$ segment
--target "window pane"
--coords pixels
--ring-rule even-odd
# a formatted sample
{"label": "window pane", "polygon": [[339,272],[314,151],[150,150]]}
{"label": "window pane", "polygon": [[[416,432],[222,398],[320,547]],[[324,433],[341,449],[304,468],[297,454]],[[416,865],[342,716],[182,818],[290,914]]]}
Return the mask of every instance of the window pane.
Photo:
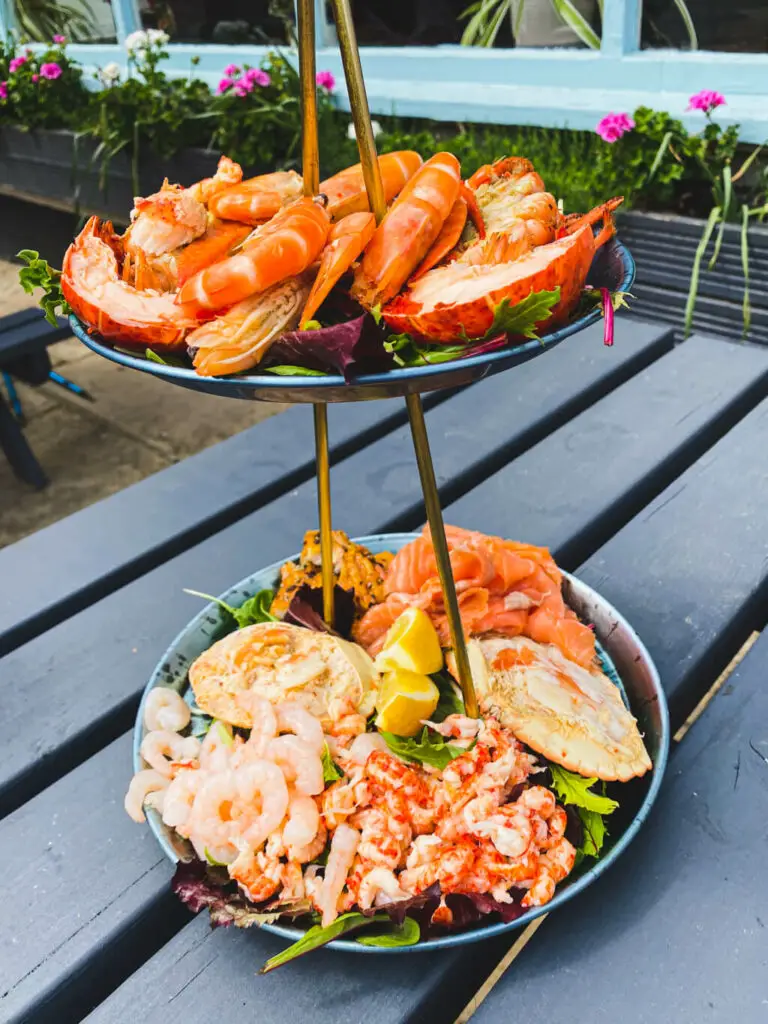
{"label": "window pane", "polygon": [[59,4],[51,0],[14,0],[14,8],[19,25],[23,34],[32,41],[47,42],[55,35],[59,34],[74,42],[116,42],[116,29],[109,0],[68,0]]}
{"label": "window pane", "polygon": [[223,44],[259,44],[268,43],[285,44],[291,42],[295,33],[293,0],[141,0],[140,11],[143,28],[158,28],[167,32],[173,42],[199,42]]}
{"label": "window pane", "polygon": [[[699,48],[703,50],[768,53],[768,0],[731,0],[726,4],[719,0],[686,0],[698,39]],[[669,0],[643,0],[642,45],[647,48],[662,47],[683,49],[690,47],[690,39],[683,20],[675,4]]]}
{"label": "window pane", "polygon": [[[471,19],[460,17],[469,5],[469,0],[353,0],[353,11],[360,45],[397,46],[459,44]],[[486,5],[483,17],[474,22],[475,36],[470,45],[490,45],[500,48],[519,46],[581,46],[578,38],[559,17],[550,0],[492,0]],[[589,22],[599,26],[598,0],[573,0],[574,4]],[[332,18],[329,5],[328,18]]]}

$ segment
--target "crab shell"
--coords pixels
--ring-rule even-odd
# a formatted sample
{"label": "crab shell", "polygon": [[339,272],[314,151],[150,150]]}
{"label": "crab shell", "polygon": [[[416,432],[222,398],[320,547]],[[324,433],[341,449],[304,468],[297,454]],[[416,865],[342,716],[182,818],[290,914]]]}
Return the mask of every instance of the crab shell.
{"label": "crab shell", "polygon": [[480,338],[491,328],[496,307],[505,299],[513,306],[535,291],[560,289],[560,298],[548,317],[537,326],[549,329],[565,321],[577,305],[596,250],[592,226],[587,223],[572,234],[537,248],[510,263],[477,266],[453,263],[431,270],[381,309],[383,317],[391,331],[408,333],[433,342],[451,343],[461,337]]}

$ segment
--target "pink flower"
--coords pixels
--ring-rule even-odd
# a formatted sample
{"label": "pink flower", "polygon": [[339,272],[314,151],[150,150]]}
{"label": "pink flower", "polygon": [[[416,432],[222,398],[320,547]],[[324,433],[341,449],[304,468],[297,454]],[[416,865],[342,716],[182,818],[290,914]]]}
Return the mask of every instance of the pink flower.
{"label": "pink flower", "polygon": [[39,75],[35,72],[31,77],[32,82],[37,82],[39,79]]}
{"label": "pink flower", "polygon": [[240,67],[234,64],[229,64],[224,70],[224,75],[230,78],[235,76],[240,72]]}
{"label": "pink flower", "polygon": [[253,85],[243,79],[242,79],[234,84],[234,93],[239,97],[243,98],[253,90]]}
{"label": "pink flower", "polygon": [[0,82],[0,100],[6,100],[8,97],[8,85],[7,81],[2,81],[4,82]]}
{"label": "pink flower", "polygon": [[51,80],[58,79],[62,73],[61,67],[55,62],[41,64],[40,73],[44,78]]}
{"label": "pink flower", "polygon": [[217,89],[217,93],[220,95],[226,93],[233,86],[233,82],[228,78],[223,78],[218,84]]}
{"label": "pink flower", "polygon": [[242,80],[253,86],[268,87],[271,83],[271,78],[269,74],[261,69],[253,68],[248,68],[243,75]]}
{"label": "pink flower", "polygon": [[62,45],[66,43],[66,37],[63,35],[57,34],[53,36],[53,42],[58,45]]}
{"label": "pink flower", "polygon": [[596,128],[597,133],[606,143],[613,143],[635,127],[635,122],[627,113],[620,113],[616,114],[611,112],[600,120]]}
{"label": "pink flower", "polygon": [[328,70],[317,72],[316,77],[316,82],[317,86],[325,89],[330,92],[334,90],[335,86],[335,79],[332,73]]}
{"label": "pink flower", "polygon": [[19,69],[27,62],[27,58],[23,56],[19,56],[12,59],[9,63],[9,73],[15,73]]}
{"label": "pink flower", "polygon": [[718,92],[711,90],[702,90],[690,97],[687,110],[698,110],[707,114],[719,106],[726,104],[725,97]]}

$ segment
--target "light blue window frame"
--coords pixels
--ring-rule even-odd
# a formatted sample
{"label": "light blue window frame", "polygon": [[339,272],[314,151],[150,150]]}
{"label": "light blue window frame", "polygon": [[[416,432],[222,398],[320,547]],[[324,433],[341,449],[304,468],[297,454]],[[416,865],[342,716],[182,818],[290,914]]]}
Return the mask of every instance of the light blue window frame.
{"label": "light blue window frame", "polygon": [[[524,48],[491,50],[456,46],[416,47],[362,47],[361,53],[370,105],[373,113],[426,117],[440,120],[537,125],[592,129],[605,112],[629,111],[644,103],[682,118],[690,129],[701,128],[703,115],[686,113],[689,96],[701,89],[714,89],[726,95],[728,105],[717,111],[720,124],[740,123],[744,141],[761,142],[768,138],[768,54],[640,49],[641,0],[606,0],[601,50]],[[188,74],[192,55],[201,57],[195,73],[215,87],[226,64],[236,62],[260,63],[269,47],[171,44],[169,69],[176,74]],[[110,61],[126,62],[122,39],[141,27],[136,0],[112,0],[119,45],[72,45],[72,54],[91,70]],[[337,79],[340,107],[349,109],[334,28],[326,21],[324,0],[315,0],[318,35],[317,68],[331,70]],[[0,33],[15,28],[11,0],[0,0]]]}

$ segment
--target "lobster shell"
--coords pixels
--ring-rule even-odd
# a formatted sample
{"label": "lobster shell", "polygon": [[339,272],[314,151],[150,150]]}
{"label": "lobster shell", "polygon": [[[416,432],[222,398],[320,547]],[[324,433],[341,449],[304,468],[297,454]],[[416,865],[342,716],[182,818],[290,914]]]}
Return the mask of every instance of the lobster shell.
{"label": "lobster shell", "polygon": [[474,266],[455,263],[434,269],[420,278],[382,309],[383,318],[392,332],[405,332],[433,343],[452,343],[463,337],[480,338],[491,328],[496,307],[505,299],[513,306],[533,292],[560,288],[560,297],[550,314],[539,326],[554,327],[566,320],[578,304],[596,249],[592,226],[586,224],[572,234],[537,248],[510,263]]}

